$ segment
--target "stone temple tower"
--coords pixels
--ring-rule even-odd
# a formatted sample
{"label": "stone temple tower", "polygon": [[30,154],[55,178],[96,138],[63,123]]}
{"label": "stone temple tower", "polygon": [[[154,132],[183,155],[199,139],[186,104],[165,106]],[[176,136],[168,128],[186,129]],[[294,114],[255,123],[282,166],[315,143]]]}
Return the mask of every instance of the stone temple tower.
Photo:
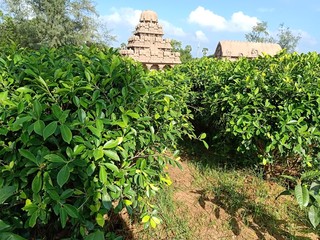
{"label": "stone temple tower", "polygon": [[169,39],[163,39],[164,33],[162,27],[158,22],[158,17],[155,11],[147,10],[142,12],[140,17],[140,21],[132,35],[129,39],[128,43],[125,49],[120,50],[120,54],[131,57],[136,60],[140,62],[147,68],[151,70],[161,70],[168,67],[172,67],[177,64],[181,64],[180,57],[180,53],[176,52],[172,52],[172,48]]}

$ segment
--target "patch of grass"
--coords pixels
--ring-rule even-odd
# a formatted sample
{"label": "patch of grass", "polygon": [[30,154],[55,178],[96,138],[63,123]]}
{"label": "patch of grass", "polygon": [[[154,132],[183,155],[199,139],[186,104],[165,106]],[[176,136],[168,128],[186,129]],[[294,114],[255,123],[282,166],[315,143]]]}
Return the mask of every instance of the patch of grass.
{"label": "patch of grass", "polygon": [[312,233],[319,235],[319,230],[314,230],[308,221],[305,213],[299,209],[297,204],[291,196],[283,196],[276,200],[276,198],[285,188],[276,182],[268,181],[264,180],[261,171],[258,165],[250,165],[247,167],[237,165],[234,161],[229,162],[222,157],[204,149],[198,150],[190,155],[189,148],[186,157],[189,163],[190,167],[195,169],[193,172],[194,179],[193,183],[201,195],[201,200],[208,201],[213,203],[230,215],[228,225],[235,235],[239,235],[241,230],[239,222],[252,229],[260,239],[265,239],[263,234],[267,234],[279,239],[310,239],[296,236]]}
{"label": "patch of grass", "polygon": [[170,186],[160,191],[158,195],[154,200],[153,204],[155,204],[160,210],[160,216],[162,220],[162,224],[155,229],[149,228],[140,232],[138,238],[139,239],[155,239],[159,240],[161,239],[166,240],[164,239],[181,240],[194,239],[193,233],[186,220],[186,215],[189,213],[182,212],[178,213],[178,208],[177,203],[173,201],[173,195],[174,187]]}
{"label": "patch of grass", "polygon": [[[184,199],[173,200],[173,195],[177,190],[174,185],[162,190],[154,201],[159,208],[163,222],[157,229],[149,229],[142,231],[136,239],[197,239],[199,232],[205,233],[211,228],[219,235],[219,239],[230,239],[237,236],[244,237],[247,233],[262,239],[287,239],[298,240],[317,239],[320,234],[319,230],[314,230],[308,221],[305,213],[300,210],[292,196],[282,196],[276,200],[277,195],[284,190],[284,186],[274,181],[265,180],[261,168],[256,163],[246,166],[237,164],[237,159],[232,159],[230,155],[226,158],[213,150],[207,150],[196,144],[192,144],[185,147],[186,151],[182,153],[182,157],[189,165],[189,173],[192,177],[190,186],[183,185],[179,191],[189,192],[196,197],[191,210],[190,205],[185,205]],[[198,203],[199,213],[194,210]]]}

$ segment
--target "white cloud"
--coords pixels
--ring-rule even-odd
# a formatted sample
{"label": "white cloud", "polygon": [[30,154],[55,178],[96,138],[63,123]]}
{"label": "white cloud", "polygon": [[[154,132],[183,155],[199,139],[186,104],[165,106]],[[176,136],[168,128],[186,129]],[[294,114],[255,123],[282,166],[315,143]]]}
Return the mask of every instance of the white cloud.
{"label": "white cloud", "polygon": [[174,26],[174,25],[167,21],[163,20],[159,20],[160,25],[163,27],[164,33],[169,35],[181,37],[185,36],[186,34],[182,28]]}
{"label": "white cloud", "polygon": [[112,13],[109,15],[100,16],[101,19],[109,25],[111,26],[118,25],[128,25],[132,27],[136,26],[138,24],[140,16],[142,11],[130,8],[121,8],[119,9],[113,8],[111,9]]}
{"label": "white cloud", "polygon": [[247,15],[246,16],[243,12],[239,11],[240,12],[233,13],[232,18],[231,16],[231,21],[229,21],[230,29],[234,31],[250,31],[254,25],[255,26],[259,21],[259,19],[255,17],[251,17]]}
{"label": "white cloud", "polygon": [[204,32],[203,32],[200,30],[199,30],[195,32],[196,40],[202,42],[209,42],[208,38],[207,37]]}
{"label": "white cloud", "polygon": [[[111,33],[117,37],[117,43],[126,42],[131,35],[135,28],[139,22],[142,11],[137,9],[129,8],[111,8],[110,14],[101,16],[99,20],[100,25],[105,25],[108,30],[109,28],[112,32]],[[169,22],[165,20],[159,19],[159,23],[163,28],[165,35],[171,38],[175,38],[179,39],[187,36],[187,33],[180,27],[178,27]],[[114,42],[112,46],[117,46]]]}
{"label": "white cloud", "polygon": [[[140,16],[142,11],[130,8],[121,8],[119,9],[113,8],[111,9],[112,13],[108,15],[101,16],[101,21],[105,22],[110,27],[114,28],[121,25],[124,26],[129,26],[133,31],[135,27],[139,22]],[[159,19],[159,23],[162,25],[165,32],[165,34],[169,34],[169,35],[181,37],[186,35],[186,34],[182,28],[174,26],[173,24],[167,21]]]}
{"label": "white cloud", "polygon": [[215,31],[221,31],[242,32],[249,31],[260,21],[257,17],[253,17],[246,15],[241,11],[233,13],[230,20],[228,20],[223,17],[216,14],[210,10],[206,9],[201,6],[199,6],[189,14],[188,20],[190,23],[194,23],[199,25],[203,27],[208,27]]}
{"label": "white cloud", "polygon": [[227,26],[227,22],[225,18],[221,16],[217,15],[211,11],[206,9],[201,6],[199,6],[189,14],[189,16],[188,21],[191,23],[195,23],[200,25],[201,26],[208,27],[212,28],[216,30],[224,30]]}

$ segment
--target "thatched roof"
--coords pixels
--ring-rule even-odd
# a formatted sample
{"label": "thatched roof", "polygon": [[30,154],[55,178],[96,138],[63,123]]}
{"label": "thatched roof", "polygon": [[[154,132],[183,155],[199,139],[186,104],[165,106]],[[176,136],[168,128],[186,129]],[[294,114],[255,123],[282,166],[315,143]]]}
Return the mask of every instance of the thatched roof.
{"label": "thatched roof", "polygon": [[246,42],[236,41],[220,41],[217,46],[214,56],[220,58],[233,58],[246,57],[253,58],[258,56],[262,54],[263,53],[268,54],[273,56],[274,55],[278,53],[282,49],[280,45],[279,44],[271,43]]}

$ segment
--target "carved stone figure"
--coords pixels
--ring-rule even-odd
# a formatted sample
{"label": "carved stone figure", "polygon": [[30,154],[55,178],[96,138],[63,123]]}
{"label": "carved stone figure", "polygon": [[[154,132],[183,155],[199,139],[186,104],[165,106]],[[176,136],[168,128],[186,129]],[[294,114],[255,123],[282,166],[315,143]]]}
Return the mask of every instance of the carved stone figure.
{"label": "carved stone figure", "polygon": [[136,60],[141,62],[146,68],[154,70],[161,70],[166,67],[172,67],[177,64],[181,64],[180,58],[180,54],[176,52],[172,52],[172,48],[169,39],[163,39],[163,35],[164,35],[162,27],[158,22],[158,17],[155,12],[150,10],[146,10],[141,13],[139,24],[135,27],[134,36],[130,37],[128,40],[127,48],[120,50],[120,54],[131,57]]}

